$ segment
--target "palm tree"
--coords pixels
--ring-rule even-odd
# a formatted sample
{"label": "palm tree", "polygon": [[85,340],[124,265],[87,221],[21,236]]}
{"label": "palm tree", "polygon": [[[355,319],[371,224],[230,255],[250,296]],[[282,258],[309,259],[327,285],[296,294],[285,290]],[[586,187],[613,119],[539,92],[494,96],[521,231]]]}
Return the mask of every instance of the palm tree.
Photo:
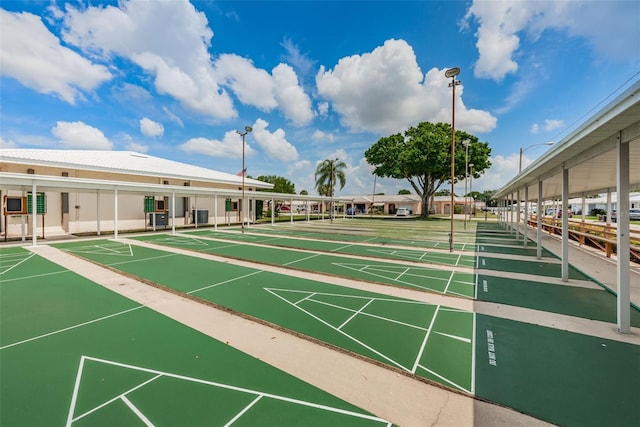
{"label": "palm tree", "polygon": [[344,169],[348,166],[342,161],[336,158],[337,159],[327,159],[318,164],[315,173],[316,188],[319,194],[331,197],[330,208],[330,218],[332,221],[333,215],[333,199],[336,181],[340,183],[340,189],[344,188],[346,180]]}

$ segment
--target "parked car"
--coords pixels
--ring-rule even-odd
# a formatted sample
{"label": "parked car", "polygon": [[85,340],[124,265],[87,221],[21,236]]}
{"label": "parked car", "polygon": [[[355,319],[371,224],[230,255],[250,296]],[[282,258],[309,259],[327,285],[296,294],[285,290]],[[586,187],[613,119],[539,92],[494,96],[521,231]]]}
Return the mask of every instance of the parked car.
{"label": "parked car", "polygon": [[398,208],[396,212],[396,216],[409,216],[410,214],[410,210],[407,208]]}
{"label": "parked car", "polygon": [[[633,208],[629,210],[629,220],[640,220],[640,209],[638,208]],[[611,221],[613,222],[617,222],[617,212],[618,211],[614,210],[611,213]]]}

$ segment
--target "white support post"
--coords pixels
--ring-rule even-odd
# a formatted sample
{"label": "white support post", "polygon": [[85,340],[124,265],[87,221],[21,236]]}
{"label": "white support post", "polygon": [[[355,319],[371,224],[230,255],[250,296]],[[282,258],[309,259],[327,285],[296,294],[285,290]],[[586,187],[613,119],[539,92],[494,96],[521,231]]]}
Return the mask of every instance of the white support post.
{"label": "white support post", "polygon": [[[96,213],[97,229],[97,235],[99,236],[101,235],[100,222],[100,192],[98,189],[96,192],[96,209],[97,215]],[[145,218],[146,220],[146,215]]]}
{"label": "white support post", "polygon": [[586,220],[586,198],[584,192],[582,195],[581,218],[582,222],[585,222]]}
{"label": "white support post", "polygon": [[114,189],[114,239],[118,241],[118,188],[117,185]]}
{"label": "white support post", "polygon": [[171,234],[175,236],[175,191],[176,190],[172,191],[172,199],[171,216],[172,226],[172,230]]}
{"label": "white support post", "polygon": [[[217,232],[218,226],[218,195],[216,194],[214,194],[214,230],[216,230]],[[197,217],[197,212],[196,215]]]}
{"label": "white support post", "polygon": [[537,259],[542,259],[542,229],[543,211],[542,196],[543,188],[543,184],[541,179],[538,180],[537,215],[537,233],[536,237],[537,247],[537,254],[536,252]]}
{"label": "white support post", "polygon": [[519,189],[516,193],[516,215],[515,213],[516,218],[516,222],[515,237],[518,241],[520,234],[521,211],[520,207],[521,199],[520,195],[520,191]]}
{"label": "white support post", "polygon": [[561,239],[562,245],[562,281],[568,281],[569,277],[569,250],[568,243],[569,239],[568,226],[568,209],[569,187],[569,170],[563,164],[562,177],[562,192],[561,209],[562,235]]}
{"label": "white support post", "polygon": [[524,198],[525,202],[524,220],[523,237],[523,247],[527,247],[527,238],[529,210],[528,190],[528,186],[525,186]]}
{"label": "white support post", "polygon": [[630,207],[629,198],[630,185],[629,184],[630,169],[629,162],[629,144],[621,142],[621,134],[619,134],[617,144],[617,256],[617,282],[618,286],[617,299],[617,324],[619,333],[630,334],[630,234],[629,211]]}
{"label": "white support post", "polygon": [[275,201],[273,197],[271,199],[271,225],[274,225],[275,221]]}
{"label": "white support post", "polygon": [[195,195],[194,200],[194,207],[193,211],[195,228],[197,229],[198,227],[198,210],[197,195]]}
{"label": "white support post", "polygon": [[606,224],[609,225],[611,224],[611,219],[612,203],[611,188],[607,190],[606,211],[607,209],[606,218]]}
{"label": "white support post", "polygon": [[293,211],[293,198],[290,198],[290,223],[293,224],[293,216],[294,218]]}
{"label": "white support post", "polygon": [[32,214],[33,227],[32,234],[32,246],[37,246],[37,228],[38,230],[37,223],[37,186],[34,180],[32,184],[32,204],[31,202]]}

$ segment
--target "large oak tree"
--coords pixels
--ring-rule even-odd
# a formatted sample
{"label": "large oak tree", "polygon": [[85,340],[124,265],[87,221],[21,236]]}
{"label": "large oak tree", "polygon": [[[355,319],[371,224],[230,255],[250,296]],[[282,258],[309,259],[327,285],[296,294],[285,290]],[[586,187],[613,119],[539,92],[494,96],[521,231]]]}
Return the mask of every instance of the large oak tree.
{"label": "large oak tree", "polygon": [[[411,127],[402,134],[398,133],[380,139],[364,153],[368,163],[375,167],[374,174],[380,177],[389,177],[399,179],[406,179],[422,200],[422,216],[428,216],[430,208],[429,203],[432,197],[444,182],[451,183],[451,149],[452,131],[451,124],[422,122],[415,127]],[[469,139],[468,158],[468,163],[473,165],[473,178],[479,178],[485,170],[491,166],[489,158],[491,151],[487,143],[479,141],[478,137],[463,131],[455,131],[455,159],[454,182],[463,179],[465,175],[465,148],[461,142]]]}

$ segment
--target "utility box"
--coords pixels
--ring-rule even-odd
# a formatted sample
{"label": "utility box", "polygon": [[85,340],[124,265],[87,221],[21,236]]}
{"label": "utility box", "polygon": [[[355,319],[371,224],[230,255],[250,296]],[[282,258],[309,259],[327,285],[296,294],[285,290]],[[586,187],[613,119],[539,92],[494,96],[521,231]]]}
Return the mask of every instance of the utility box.
{"label": "utility box", "polygon": [[198,225],[203,224],[208,224],[209,218],[209,211],[207,210],[192,210],[192,223],[196,223],[196,214],[197,216],[197,223]]}
{"label": "utility box", "polygon": [[149,213],[149,225],[153,226],[154,222],[154,215],[155,217],[155,225],[158,226],[168,226],[169,213],[163,213],[151,212],[153,213]]}

